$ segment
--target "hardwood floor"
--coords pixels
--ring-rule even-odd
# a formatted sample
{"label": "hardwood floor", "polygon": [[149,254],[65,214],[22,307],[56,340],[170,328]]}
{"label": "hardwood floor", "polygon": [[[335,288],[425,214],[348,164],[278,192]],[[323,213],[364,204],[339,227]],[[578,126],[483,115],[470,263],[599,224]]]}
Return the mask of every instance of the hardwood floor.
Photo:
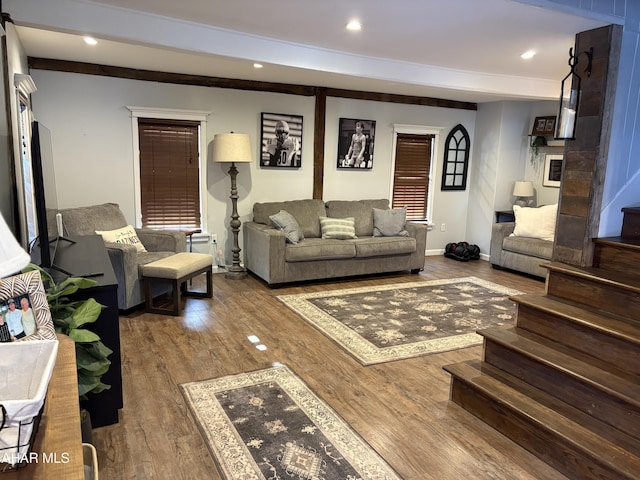
{"label": "hardwood floor", "polygon": [[[405,480],[431,479],[558,480],[565,477],[449,400],[450,376],[441,369],[443,365],[481,358],[481,346],[445,353],[365,367],[279,302],[277,295],[323,290],[466,276],[474,276],[530,293],[544,293],[544,282],[508,272],[495,270],[485,261],[462,263],[442,257],[427,257],[426,268],[420,275],[402,274],[371,277],[356,280],[325,282],[271,289],[254,277],[238,281],[228,280],[222,275],[214,275],[214,296],[213,300],[187,299],[181,318],[137,312],[120,318],[123,375],[124,405],[118,424],[93,430],[101,479],[217,479],[221,478],[178,389],[180,383],[266,368],[277,362],[288,364],[314,391],[337,411]],[[268,349],[261,352],[246,338],[255,334]]]}

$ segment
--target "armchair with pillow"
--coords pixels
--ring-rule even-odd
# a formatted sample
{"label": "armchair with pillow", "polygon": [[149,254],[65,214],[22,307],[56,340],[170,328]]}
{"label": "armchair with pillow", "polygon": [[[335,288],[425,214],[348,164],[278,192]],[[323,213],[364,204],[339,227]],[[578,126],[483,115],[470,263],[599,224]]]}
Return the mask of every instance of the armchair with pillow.
{"label": "armchair with pillow", "polygon": [[557,204],[533,208],[514,205],[515,222],[509,222],[495,223],[492,228],[490,255],[492,265],[497,268],[504,268],[529,274],[535,276],[545,278],[547,271],[541,264],[551,261],[552,257],[557,213]]}
{"label": "armchair with pillow", "polygon": [[63,209],[59,211],[62,215],[65,235],[102,235],[118,282],[118,306],[120,310],[127,310],[144,302],[144,295],[141,282],[142,265],[167,257],[176,253],[186,251],[186,236],[183,232],[142,229],[134,229],[126,220],[117,203],[106,203],[101,205]]}

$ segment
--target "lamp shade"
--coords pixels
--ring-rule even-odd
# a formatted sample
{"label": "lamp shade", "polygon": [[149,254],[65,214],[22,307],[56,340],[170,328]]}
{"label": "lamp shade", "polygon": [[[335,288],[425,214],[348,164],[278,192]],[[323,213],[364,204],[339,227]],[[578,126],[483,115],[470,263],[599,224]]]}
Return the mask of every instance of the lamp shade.
{"label": "lamp shade", "polygon": [[233,162],[238,163],[252,162],[251,145],[249,134],[231,133],[225,133],[223,134],[215,134],[213,142],[213,152],[212,156],[214,162],[229,163]]}
{"label": "lamp shade", "polygon": [[533,182],[529,181],[516,181],[514,187],[513,196],[520,197],[530,197],[534,196]]}
{"label": "lamp shade", "polygon": [[30,255],[19,245],[1,214],[0,217],[0,279],[18,272],[30,262]]}

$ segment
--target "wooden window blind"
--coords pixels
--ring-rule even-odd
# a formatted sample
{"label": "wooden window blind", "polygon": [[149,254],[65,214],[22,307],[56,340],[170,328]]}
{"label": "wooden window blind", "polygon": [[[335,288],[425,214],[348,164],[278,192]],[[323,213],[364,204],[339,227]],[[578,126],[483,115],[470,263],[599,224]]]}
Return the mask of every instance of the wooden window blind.
{"label": "wooden window blind", "polygon": [[199,122],[186,121],[138,118],[140,158],[140,177],[142,220],[142,228],[165,229],[196,230],[201,229],[200,196],[199,145]]}
{"label": "wooden window blind", "polygon": [[393,208],[407,207],[407,220],[425,220],[427,215],[427,208],[429,181],[433,135],[426,135],[406,134],[398,133],[396,139],[396,154],[393,189],[392,204]]}

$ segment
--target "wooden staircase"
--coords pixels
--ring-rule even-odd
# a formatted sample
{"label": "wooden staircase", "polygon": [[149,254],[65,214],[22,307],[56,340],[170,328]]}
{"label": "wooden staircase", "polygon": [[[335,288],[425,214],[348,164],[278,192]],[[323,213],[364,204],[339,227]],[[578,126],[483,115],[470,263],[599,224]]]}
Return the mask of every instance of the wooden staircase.
{"label": "wooden staircase", "polygon": [[520,295],[511,297],[516,304],[516,321],[513,327],[487,329],[479,332],[484,338],[483,360],[444,366],[452,376],[451,399],[573,480],[640,479],[640,208],[625,208],[621,237],[595,239],[593,267],[583,268],[553,262],[546,265],[548,272],[545,295]]}

